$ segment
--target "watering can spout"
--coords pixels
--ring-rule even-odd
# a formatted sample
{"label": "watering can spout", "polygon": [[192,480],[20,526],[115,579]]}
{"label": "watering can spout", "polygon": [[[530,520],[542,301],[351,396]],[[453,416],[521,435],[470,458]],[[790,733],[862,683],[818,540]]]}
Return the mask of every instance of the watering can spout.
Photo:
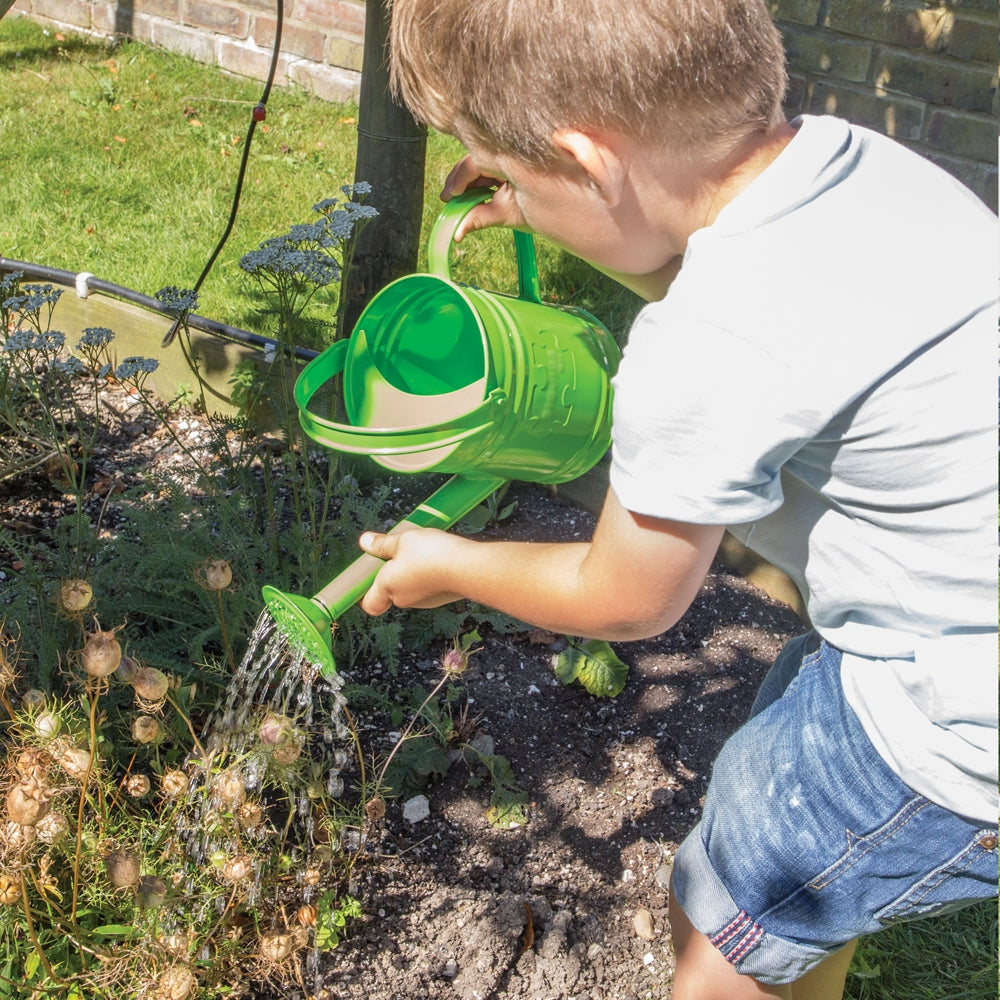
{"label": "watering can spout", "polygon": [[[332,650],[332,630],[337,618],[364,596],[384,562],[366,553],[359,557],[311,598],[283,592],[272,586],[262,588],[264,602],[279,631],[292,648],[318,667],[324,676],[331,676],[337,671]],[[479,503],[504,484],[505,480],[496,477],[455,475],[391,530],[390,534],[398,534],[416,527],[449,528],[467,514]]]}

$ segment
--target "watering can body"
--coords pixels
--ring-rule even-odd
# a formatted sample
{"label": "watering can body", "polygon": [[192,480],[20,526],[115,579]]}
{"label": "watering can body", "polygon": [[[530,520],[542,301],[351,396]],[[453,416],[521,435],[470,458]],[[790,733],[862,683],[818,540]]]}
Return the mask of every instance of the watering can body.
{"label": "watering can body", "polygon": [[[583,474],[603,456],[610,442],[612,392],[610,382],[621,356],[609,332],[585,311],[541,303],[531,236],[515,232],[520,290],[516,297],[456,284],[450,277],[447,248],[462,217],[485,197],[478,193],[449,202],[435,226],[428,255],[432,274],[405,276],[381,290],[362,313],[350,339],[336,344],[309,364],[294,387],[303,429],[316,441],[341,452],[370,456],[376,463],[394,471],[483,475],[545,483],[566,482]],[[345,409],[350,423],[337,423],[310,409],[313,397],[323,385],[342,372]]]}
{"label": "watering can body", "polygon": [[[339,452],[366,456],[391,471],[448,473],[452,478],[392,530],[397,533],[417,526],[450,527],[509,479],[555,484],[579,477],[600,460],[610,445],[612,379],[621,355],[609,331],[584,310],[541,303],[532,236],[514,232],[520,290],[515,297],[452,282],[447,255],[459,223],[471,209],[491,195],[477,190],[447,203],[433,228],[428,249],[429,274],[403,277],[382,289],[362,313],[350,338],[332,346],[308,364],[296,382],[294,395],[303,429],[315,441]],[[265,601],[279,628],[326,670],[334,670],[329,635],[331,621],[363,596],[383,563],[365,554],[311,599],[264,588]],[[348,423],[332,420],[319,405],[339,377]]]}

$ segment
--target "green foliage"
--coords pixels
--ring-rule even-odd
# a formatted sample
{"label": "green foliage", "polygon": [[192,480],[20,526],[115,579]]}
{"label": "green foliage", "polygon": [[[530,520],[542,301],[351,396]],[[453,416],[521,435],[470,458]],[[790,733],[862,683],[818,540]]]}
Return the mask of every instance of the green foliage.
{"label": "green foliage", "polygon": [[493,493],[484,502],[476,507],[460,521],[456,527],[461,534],[477,534],[488,528],[496,526],[513,514],[517,506],[516,500],[504,505],[503,500],[509,487],[509,482]]}
{"label": "green foliage", "polygon": [[338,896],[334,891],[329,891],[321,896],[318,902],[315,929],[316,947],[322,951],[332,951],[337,947],[349,920],[360,918],[362,914],[361,903],[352,896]]}
{"label": "green foliage", "polygon": [[628,672],[628,666],[619,659],[607,642],[600,640],[590,640],[582,643],[571,641],[559,656],[555,671],[556,678],[564,685],[577,681],[594,697],[616,697],[624,687]]}

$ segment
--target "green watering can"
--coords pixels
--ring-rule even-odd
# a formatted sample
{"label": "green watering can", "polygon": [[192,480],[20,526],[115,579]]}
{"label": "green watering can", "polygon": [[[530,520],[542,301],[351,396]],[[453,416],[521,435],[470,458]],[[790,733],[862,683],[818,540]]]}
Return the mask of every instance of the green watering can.
{"label": "green watering can", "polygon": [[[612,380],[621,356],[615,341],[601,323],[583,310],[541,303],[533,238],[514,231],[519,287],[516,297],[455,283],[450,277],[449,252],[457,227],[470,210],[492,194],[479,189],[450,200],[435,222],[428,246],[429,273],[401,278],[380,290],[362,313],[351,337],[333,345],[308,364],[293,387],[303,429],[313,440],[342,453],[364,455],[392,472],[437,472],[453,476],[390,532],[397,533],[416,527],[449,528],[509,479],[554,484],[575,479],[594,466],[610,446]],[[329,674],[335,671],[331,642],[331,624],[368,591],[383,561],[365,553],[310,599],[263,587],[264,602],[286,640]],[[338,423],[317,412],[314,398],[331,380],[340,375],[348,423]]]}

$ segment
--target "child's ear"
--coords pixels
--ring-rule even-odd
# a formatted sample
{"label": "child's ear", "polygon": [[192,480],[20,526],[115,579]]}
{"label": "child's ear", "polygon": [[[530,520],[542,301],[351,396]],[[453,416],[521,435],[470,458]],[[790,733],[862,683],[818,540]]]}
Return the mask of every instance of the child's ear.
{"label": "child's ear", "polygon": [[552,141],[556,148],[573,160],[589,181],[592,188],[600,193],[601,197],[610,205],[615,205],[619,201],[627,174],[627,162],[612,140],[603,138],[593,134],[570,130],[559,130],[553,134]]}

